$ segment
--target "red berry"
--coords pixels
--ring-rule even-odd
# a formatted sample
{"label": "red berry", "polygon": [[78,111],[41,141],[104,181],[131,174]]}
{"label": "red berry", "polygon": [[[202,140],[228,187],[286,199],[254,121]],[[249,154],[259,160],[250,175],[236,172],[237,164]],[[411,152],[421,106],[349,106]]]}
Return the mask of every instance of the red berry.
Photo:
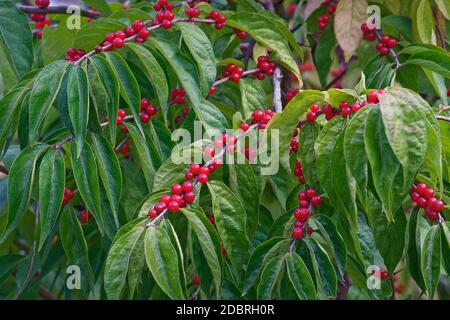
{"label": "red berry", "polygon": [[170,20],[163,20],[161,25],[163,25],[161,26],[165,29],[167,29],[171,28],[172,24]]}
{"label": "red berry", "polygon": [[119,109],[117,113],[117,115],[119,118],[123,118],[126,117],[126,111],[123,109]]}
{"label": "red berry", "polygon": [[434,190],[431,188],[426,188],[423,193],[423,196],[427,199],[429,199],[433,197],[434,195]]}
{"label": "red berry", "polygon": [[306,200],[308,199],[305,192],[299,192],[298,196],[298,200],[300,201],[302,200]]}
{"label": "red berry", "polygon": [[217,20],[217,19],[219,16],[220,15],[219,12],[218,12],[214,10],[212,12],[211,10],[210,17],[211,19],[216,20]]}
{"label": "red berry", "polygon": [[421,208],[425,208],[427,205],[427,200],[425,198],[421,197],[419,197],[416,202],[418,207]]}
{"label": "red berry", "polygon": [[140,118],[141,122],[146,123],[148,123],[150,120],[150,116],[148,114],[144,113],[142,113],[141,115],[140,113]]}
{"label": "red berry", "polygon": [[378,92],[379,91],[375,90],[370,92],[369,91],[367,101],[371,104],[377,104],[379,101],[378,96]]}
{"label": "red berry", "polygon": [[200,171],[201,166],[198,164],[191,164],[190,167],[190,172],[194,174],[198,174]]}
{"label": "red berry", "polygon": [[397,45],[397,40],[393,38],[390,38],[388,42],[386,43],[387,47],[391,48],[395,48]]}
{"label": "red berry", "polygon": [[200,174],[204,174],[208,175],[210,172],[208,167],[207,166],[203,166],[201,167],[200,168],[199,172]]}
{"label": "red berry", "polygon": [[292,236],[297,239],[302,238],[304,232],[302,228],[296,227],[293,229]]}
{"label": "red berry", "polygon": [[425,183],[418,183],[416,187],[417,191],[420,195],[424,195],[425,191],[426,191],[427,187]]}
{"label": "red berry", "polygon": [[158,111],[158,109],[157,108],[153,106],[150,106],[145,109],[145,113],[149,115],[150,116],[151,116],[155,115]]}
{"label": "red berry", "polygon": [[387,56],[389,53],[390,52],[388,47],[384,46],[379,50],[381,56]]}
{"label": "red berry", "polygon": [[166,208],[168,206],[164,203],[161,202],[159,203],[154,206],[154,210],[159,214],[163,212]]}
{"label": "red berry", "polygon": [[195,275],[193,279],[193,285],[198,286],[200,285],[200,281],[198,275]]}
{"label": "red berry", "polygon": [[136,31],[131,27],[129,27],[125,29],[124,32],[126,36],[126,37],[130,37],[134,35],[135,33],[136,35]]}
{"label": "red berry", "polygon": [[192,180],[195,176],[191,171],[187,171],[185,174],[185,178],[188,180]]}
{"label": "red berry", "polygon": [[208,175],[206,174],[201,174],[198,176],[198,180],[200,184],[201,183],[203,184],[208,182]]}
{"label": "red berry", "polygon": [[439,213],[440,212],[445,208],[445,204],[441,200],[437,200],[437,201],[433,203],[433,209],[434,211]]}
{"label": "red berry", "polygon": [[311,189],[306,190],[306,195],[308,199],[311,199],[316,196],[316,193],[314,189],[310,188]]}
{"label": "red berry", "polygon": [[357,103],[353,103],[351,106],[351,112],[355,113],[359,111],[361,107],[361,105]]}
{"label": "red berry", "polygon": [[305,200],[300,200],[299,203],[299,208],[309,208],[310,204],[309,201]]}
{"label": "red berry", "polygon": [[141,38],[145,40],[149,37],[150,33],[150,31],[144,28],[140,30],[138,34],[140,38]]}
{"label": "red berry", "polygon": [[208,146],[210,147],[206,147],[204,151],[204,155],[206,158],[210,158],[214,157],[215,153],[215,151],[214,147]]}
{"label": "red berry", "polygon": [[389,276],[388,272],[386,270],[382,269],[380,272],[380,279],[383,280],[387,279]]}
{"label": "red berry", "polygon": [[215,87],[211,87],[208,93],[209,95],[213,95],[217,92],[216,91]]}
{"label": "red berry", "polygon": [[148,217],[152,219],[156,218],[158,215],[157,211],[154,209],[150,209],[148,212]]}
{"label": "red berry", "polygon": [[195,194],[192,192],[186,192],[184,195],[184,201],[185,199],[186,203],[190,203],[194,202],[195,198]]}
{"label": "red berry", "polygon": [[311,204],[314,206],[319,206],[321,202],[321,200],[320,196],[315,196],[311,198]]}
{"label": "red berry", "polygon": [[310,111],[314,113],[317,113],[320,109],[320,105],[316,103],[316,104],[311,105],[310,107]]}
{"label": "red berry", "polygon": [[115,48],[122,48],[124,45],[124,40],[121,38],[115,38],[112,42],[112,46]]}
{"label": "red berry", "polygon": [[163,195],[160,200],[160,202],[165,203],[167,205],[171,200],[171,196],[169,195]]}
{"label": "red berry", "polygon": [[173,186],[172,184],[171,190],[173,194],[181,194],[183,190],[182,186],[179,184],[174,184]]}
{"label": "red berry", "polygon": [[213,215],[211,215],[207,217],[210,222],[210,223],[214,225],[215,224],[215,220]]}
{"label": "red berry", "polygon": [[221,23],[216,23],[215,25],[215,29],[220,30],[222,29],[224,25]]}
{"label": "red berry", "polygon": [[299,208],[294,211],[294,215],[296,219],[302,222],[306,222],[308,218],[309,218],[311,213],[309,209],[303,208]]}
{"label": "red berry", "polygon": [[178,212],[180,208],[180,206],[178,202],[174,201],[170,201],[167,207],[169,212],[174,213]]}
{"label": "red berry", "polygon": [[138,32],[144,28],[144,24],[141,20],[137,20],[132,24],[132,28],[137,32]]}
{"label": "red berry", "polygon": [[49,6],[50,2],[49,0],[35,0],[36,7],[37,6],[43,8],[47,8]]}
{"label": "red berry", "polygon": [[257,121],[259,121],[263,120],[264,116],[264,112],[261,110],[257,110],[255,111],[254,111],[252,115],[253,115],[253,119]]}
{"label": "red berry", "polygon": [[245,122],[243,122],[240,126],[241,130],[244,132],[245,132],[249,129],[250,125]]}
{"label": "red berry", "polygon": [[118,38],[124,40],[126,39],[126,34],[122,31],[118,31],[114,33],[115,38]]}
{"label": "red berry", "polygon": [[317,114],[313,112],[308,112],[307,116],[306,117],[307,121],[311,123],[313,123],[317,118]]}
{"label": "red berry", "polygon": [[188,192],[192,192],[194,188],[193,184],[187,181],[185,181],[184,183],[183,181],[182,187],[183,191],[187,193]]}

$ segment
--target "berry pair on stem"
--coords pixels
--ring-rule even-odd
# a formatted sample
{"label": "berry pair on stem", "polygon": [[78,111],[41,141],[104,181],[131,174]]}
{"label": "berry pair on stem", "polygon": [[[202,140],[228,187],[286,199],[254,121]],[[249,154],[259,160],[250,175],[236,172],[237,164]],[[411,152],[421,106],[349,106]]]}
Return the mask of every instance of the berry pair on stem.
{"label": "berry pair on stem", "polygon": [[[258,123],[259,123],[258,128],[262,130],[266,128],[267,125],[273,117],[274,113],[272,110],[268,109],[266,110],[261,109],[254,111],[252,114],[251,123],[252,125]],[[250,127],[250,125],[246,122],[244,121],[240,126],[240,129],[244,132],[248,131]]]}
{"label": "berry pair on stem", "polygon": [[[390,52],[390,50],[395,48],[397,45],[397,40],[394,38],[387,35],[382,35],[377,44],[376,47],[377,50],[381,56],[387,56]],[[377,39],[377,35],[375,31],[375,30],[370,29],[368,25],[365,23],[361,25],[361,30],[363,33],[363,38],[367,41],[371,42],[376,40]]]}
{"label": "berry pair on stem", "polygon": [[172,104],[176,104],[180,105],[184,104],[185,100],[186,93],[184,89],[182,88],[174,88],[171,90],[171,94],[169,103]]}
{"label": "berry pair on stem", "polygon": [[266,75],[270,77],[273,76],[274,71],[276,66],[271,60],[269,56],[259,56],[257,62],[258,71],[254,73],[254,75],[257,79],[262,80],[265,78],[265,74]]}
{"label": "berry pair on stem", "polygon": [[310,188],[305,191],[303,191],[298,194],[299,206],[294,212],[294,216],[296,220],[293,231],[292,230],[292,235],[296,240],[303,237],[305,226],[308,235],[311,236],[313,232],[313,229],[307,225],[308,220],[311,215],[311,209],[310,211],[311,206],[319,206],[321,201],[320,196],[318,196],[313,188]]}
{"label": "berry pair on stem", "polygon": [[221,30],[226,22],[226,17],[218,12],[218,11],[213,10],[210,14],[210,18],[215,21],[215,27],[217,30]]}
{"label": "berry pair on stem", "polygon": [[239,82],[242,76],[244,71],[243,68],[237,66],[233,64],[228,64],[226,68],[223,72],[224,77],[229,77],[229,79],[233,82]]}
{"label": "berry pair on stem", "polygon": [[67,188],[64,188],[63,204],[66,205],[67,205],[74,196],[75,194],[75,192]]}
{"label": "berry pair on stem", "polygon": [[146,98],[142,98],[140,104],[140,112],[141,110],[140,118],[141,122],[146,123],[148,123],[151,119],[158,111],[158,110],[155,106],[151,105],[150,100]]}

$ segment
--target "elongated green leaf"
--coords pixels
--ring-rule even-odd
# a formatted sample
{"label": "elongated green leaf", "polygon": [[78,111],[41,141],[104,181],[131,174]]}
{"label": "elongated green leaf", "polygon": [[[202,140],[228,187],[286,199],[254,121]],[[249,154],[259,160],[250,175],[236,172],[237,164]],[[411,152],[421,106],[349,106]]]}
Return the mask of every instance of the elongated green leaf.
{"label": "elongated green leaf", "polygon": [[94,8],[99,12],[105,17],[109,16],[112,12],[108,4],[105,0],[84,0],[84,2]]}
{"label": "elongated green leaf", "polygon": [[68,65],[67,61],[58,60],[44,67],[36,77],[33,86],[30,98],[29,119],[29,123],[30,141],[37,141],[38,132],[39,128],[52,105],[57,95],[61,85],[62,79]]}
{"label": "elongated green leaf", "polygon": [[0,150],[3,150],[4,146],[9,135],[11,131],[15,131],[18,121],[23,99],[25,91],[21,88],[17,88],[12,90],[0,100]]}
{"label": "elongated green leaf", "polygon": [[273,237],[259,245],[252,253],[248,262],[247,267],[245,274],[244,280],[243,295],[247,294],[247,293],[253,286],[257,280],[262,270],[267,263],[272,259],[276,258],[278,259],[286,253],[288,248],[290,244],[290,240],[279,237]]}
{"label": "elongated green leaf", "polygon": [[314,149],[315,142],[318,136],[319,132],[318,127],[314,124],[306,124],[300,132],[299,137],[299,144],[302,148],[299,148],[298,157],[302,165],[304,175],[306,180],[309,185],[317,190],[320,190],[319,180],[318,179],[317,174],[316,157]]}
{"label": "elongated green leaf", "polygon": [[167,101],[169,93],[168,85],[167,81],[166,76],[163,69],[150,51],[137,44],[128,43],[127,45],[137,56],[140,60],[146,72],[154,84],[155,89],[161,109],[162,109],[164,118],[167,123],[168,105]]}
{"label": "elongated green leaf", "polygon": [[153,183],[155,175],[155,167],[152,160],[149,147],[147,143],[143,137],[139,133],[137,128],[133,125],[127,124],[128,129],[132,140],[133,141],[133,145],[136,150],[146,182],[147,182],[148,190],[152,190]]}
{"label": "elongated green leaf", "polygon": [[413,211],[409,219],[407,228],[406,239],[407,246],[406,251],[406,259],[408,268],[411,276],[422,290],[425,291],[426,289],[424,278],[422,274],[421,265],[421,247],[420,232],[419,209],[417,208],[413,210]]}
{"label": "elongated green leaf", "polygon": [[106,260],[104,276],[105,289],[108,299],[115,300],[121,299],[120,298],[126,282],[127,274],[131,273],[131,269],[136,266],[130,265],[136,253],[142,256],[144,253],[144,249],[140,246],[144,241],[144,235],[145,229],[140,220],[132,220],[137,222],[136,224],[122,227],[119,232],[121,234],[114,242],[109,252]]}
{"label": "elongated green leaf", "polygon": [[336,296],[337,291],[337,279],[336,272],[332,264],[328,255],[318,243],[313,239],[308,239],[307,244],[310,251],[313,262],[315,272],[316,280],[320,285],[319,286],[323,291],[326,296],[332,298]]}
{"label": "elongated green leaf", "polygon": [[92,149],[88,144],[85,143],[79,158],[76,157],[77,147],[73,141],[71,144],[71,159],[74,177],[80,194],[88,210],[91,211],[102,234],[104,230],[104,221],[100,203],[100,192],[99,181],[97,173],[97,167]]}
{"label": "elongated green leaf", "polygon": [[119,203],[122,190],[122,174],[119,162],[112,146],[105,138],[99,135],[93,134],[92,137],[92,146],[98,166],[98,171],[106,193],[117,228],[119,223],[118,220]]}
{"label": "elongated green leaf", "polygon": [[377,108],[372,108],[368,116],[365,132],[364,140],[366,151],[370,164],[374,186],[381,201],[383,209],[389,222],[393,221],[395,212],[401,205],[402,201],[407,193],[403,189],[404,178],[402,172],[402,168],[400,163],[395,156],[390,146],[386,136],[380,110]]}
{"label": "elongated green leaf", "polygon": [[86,134],[89,117],[89,86],[86,73],[82,68],[76,67],[68,69],[67,97],[68,95],[68,108],[71,120],[72,126],[74,130],[75,140],[77,144],[77,157],[79,157],[83,148]]}
{"label": "elongated green leaf", "polygon": [[310,90],[306,90],[297,94],[295,98],[291,100],[281,113],[275,114],[269,124],[268,129],[270,131],[275,129],[279,129],[279,150],[274,151],[280,155],[280,162],[288,172],[290,171],[289,158],[289,150],[285,147],[290,145],[290,141],[295,130],[300,120],[305,118],[310,105],[317,102],[323,101],[324,95],[320,91]]}
{"label": "elongated green leaf", "polygon": [[106,18],[101,19],[96,19],[89,23],[84,25],[78,32],[74,40],[74,47],[85,50],[87,52],[95,48],[98,44],[103,42],[106,35],[111,32],[115,30],[122,30],[128,26],[124,23],[118,20]]}
{"label": "elongated green leaf", "polygon": [[339,233],[335,224],[330,218],[324,215],[319,215],[315,221],[318,226],[319,230],[326,241],[330,244],[332,249],[334,253],[334,257],[332,257],[335,262],[335,266],[341,277],[343,277],[346,265],[347,259],[347,252],[346,245],[342,237]]}
{"label": "elongated green leaf", "polygon": [[314,59],[317,70],[322,88],[325,89],[327,84],[327,80],[330,69],[332,65],[334,51],[333,51],[336,45],[336,39],[334,31],[332,28],[327,28],[322,34],[320,39],[314,52]]}
{"label": "elongated green leaf", "polygon": [[312,278],[305,264],[299,255],[295,253],[288,253],[285,257],[287,268],[288,275],[289,279],[294,288],[297,295],[300,300],[316,300],[316,292]]}
{"label": "elongated green leaf", "polygon": [[231,179],[230,180],[231,188],[238,196],[242,204],[245,204],[244,208],[246,213],[246,226],[248,238],[252,239],[255,233],[258,224],[259,218],[260,192],[260,185],[252,168],[247,162],[243,164],[229,165],[230,175]]}
{"label": "elongated green leaf", "polygon": [[234,272],[239,280],[241,276],[243,263],[244,263],[248,254],[249,242],[246,232],[246,217],[244,208],[239,200],[226,185],[219,181],[211,181],[207,184],[212,197],[213,212],[219,234],[228,253]]}
{"label": "elongated green leaf", "polygon": [[415,174],[423,162],[427,147],[427,137],[426,120],[423,113],[418,109],[410,105],[404,100],[398,97],[397,91],[404,90],[395,88],[396,89],[390,89],[384,94],[380,96],[380,108],[385,130],[386,136],[393,151],[398,160],[402,164],[404,180],[403,189],[408,188],[414,179]]}
{"label": "elongated green leaf", "polygon": [[39,195],[40,217],[41,233],[40,231],[39,250],[41,248],[56,223],[61,207],[64,194],[65,176],[65,171],[64,160],[61,151],[50,149],[43,157],[39,169]]}
{"label": "elongated green leaf", "polygon": [[216,70],[214,50],[210,41],[202,29],[194,24],[188,23],[178,23],[177,26],[181,31],[183,39],[191,54],[197,63],[199,71],[201,94],[203,96],[207,96],[210,88],[216,77]]}
{"label": "elongated green leaf", "polygon": [[[18,78],[20,78],[30,71],[33,63],[33,40],[27,15],[16,7],[15,3],[8,1],[0,1],[0,10],[2,13],[0,17],[0,42],[3,42],[7,50],[8,59],[12,62],[13,68]],[[2,65],[8,62],[6,61],[2,61]]]}
{"label": "elongated green leaf", "polygon": [[118,54],[113,52],[109,52],[106,57],[115,72],[116,77],[119,81],[120,94],[129,107],[131,111],[135,121],[142,135],[143,135],[140,119],[140,104],[141,96],[138,83],[132,72],[124,59]]}
{"label": "elongated green leaf", "polygon": [[169,236],[163,227],[155,226],[147,229],[145,237],[145,251],[147,264],[155,280],[160,288],[172,299],[180,300],[181,299],[185,299],[185,297],[180,280],[180,272],[178,262],[178,255],[176,250],[172,244]]}
{"label": "elongated green leaf", "polygon": [[28,147],[22,151],[13,163],[9,173],[7,193],[8,203],[8,208],[7,221],[2,231],[2,241],[19,225],[28,207],[30,201],[36,166],[36,163],[41,154],[49,147],[43,144],[37,144]]}
{"label": "elongated green leaf", "polygon": [[119,84],[118,80],[114,71],[105,58],[96,56],[91,59],[92,64],[95,68],[104,88],[108,93],[108,103],[106,109],[110,125],[108,126],[110,131],[111,139],[112,142],[115,143],[116,133],[116,126],[117,112],[119,108],[119,97],[120,93]]}
{"label": "elongated green leaf", "polygon": [[258,299],[263,300],[272,300],[273,291],[279,276],[284,265],[284,259],[275,258],[270,260],[264,268],[262,272],[260,281],[257,290],[257,295]]}
{"label": "elongated green leaf", "polygon": [[227,129],[228,124],[224,116],[214,105],[207,101],[204,97],[200,95],[200,90],[199,81],[197,75],[196,67],[192,61],[178,49],[178,43],[174,40],[167,38],[163,38],[158,36],[154,37],[153,36],[146,41],[150,46],[159,50],[167,61],[170,64],[186,93],[190,103],[195,112],[205,129],[222,130]]}
{"label": "elongated green leaf", "polygon": [[89,292],[89,288],[93,289],[94,283],[94,274],[88,256],[88,248],[81,225],[73,209],[67,206],[61,215],[60,226],[60,236],[63,247],[69,262],[72,264],[78,265],[83,272],[83,276],[81,280],[81,289],[85,292]]}
{"label": "elongated green leaf", "polygon": [[220,291],[223,274],[223,265],[222,256],[220,250],[220,240],[217,233],[207,218],[203,211],[199,208],[182,209],[183,214],[185,215],[200,244],[200,246],[210,270],[219,296],[220,296]]}
{"label": "elongated green leaf", "polygon": [[262,84],[259,80],[255,79],[248,78],[244,78],[239,81],[239,85],[241,96],[241,101],[243,112],[245,118],[249,117],[253,111],[260,109],[266,104],[266,95],[263,88]]}
{"label": "elongated green leaf", "polygon": [[422,250],[421,255],[421,265],[424,278],[427,290],[428,299],[432,300],[434,296],[438,282],[439,278],[441,261],[441,240],[440,229],[438,225],[433,225],[428,231],[423,242]]}

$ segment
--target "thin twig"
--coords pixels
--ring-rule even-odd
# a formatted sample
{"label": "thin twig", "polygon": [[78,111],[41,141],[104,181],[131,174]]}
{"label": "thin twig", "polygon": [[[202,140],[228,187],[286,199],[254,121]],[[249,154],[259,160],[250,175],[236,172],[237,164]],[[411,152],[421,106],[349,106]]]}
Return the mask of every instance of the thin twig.
{"label": "thin twig", "polygon": [[274,86],[273,103],[274,111],[276,112],[280,112],[282,111],[281,90],[281,85],[282,75],[280,67],[277,66],[274,71],[274,73],[272,78],[273,88]]}
{"label": "thin twig", "polygon": [[[70,6],[50,6],[46,8],[40,8],[42,7],[23,5],[21,4],[17,7],[22,11],[31,14],[31,13],[48,14],[72,14],[74,13],[69,10]],[[83,16],[94,19],[98,18],[102,15],[100,13],[95,11],[91,10],[80,9],[80,15]]]}
{"label": "thin twig", "polygon": [[8,175],[9,172],[8,169],[4,166],[0,164],[0,173],[2,173],[6,175]]}

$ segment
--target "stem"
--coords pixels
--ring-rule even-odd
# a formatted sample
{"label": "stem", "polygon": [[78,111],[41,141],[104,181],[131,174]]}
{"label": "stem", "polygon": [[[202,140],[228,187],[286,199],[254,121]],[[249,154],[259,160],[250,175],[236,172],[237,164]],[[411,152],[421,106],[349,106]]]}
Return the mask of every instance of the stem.
{"label": "stem", "polygon": [[450,117],[441,116],[439,115],[435,115],[435,117],[438,121],[439,120],[450,122]]}
{"label": "stem", "polygon": [[71,135],[69,135],[69,136],[65,138],[59,142],[55,144],[51,145],[54,148],[58,150],[59,149],[66,143],[72,140],[73,136]]}
{"label": "stem", "polygon": [[274,71],[274,73],[272,78],[273,88],[274,86],[273,103],[274,111],[276,112],[280,112],[282,111],[281,90],[281,83],[282,75],[280,67],[277,66]]}
{"label": "stem", "polygon": [[58,298],[52,293],[44,287],[41,285],[39,286],[39,290],[38,292],[41,297],[45,300],[58,300]]}
{"label": "stem", "polygon": [[297,241],[297,239],[293,238],[295,239],[292,239],[291,243],[288,250],[289,253],[292,253],[294,250],[295,245]]}
{"label": "stem", "polygon": [[6,175],[8,175],[9,172],[7,168],[0,164],[0,173],[2,173]]}
{"label": "stem", "polygon": [[[214,82],[212,86],[214,87],[224,83],[228,81],[231,78],[227,77],[225,77],[223,78],[218,80]],[[242,76],[245,76],[253,74],[260,70],[259,68],[257,68],[243,72]]]}
{"label": "stem", "polygon": [[200,292],[200,287],[199,287],[194,291],[196,292],[193,292],[189,299],[190,300],[197,300],[198,295]]}
{"label": "stem", "polygon": [[253,39],[251,39],[245,53],[244,60],[244,64],[245,68],[249,68],[248,67],[249,60],[252,54],[254,46],[256,43],[257,42]]}
{"label": "stem", "polygon": [[[23,5],[22,4],[17,6],[22,11],[29,14],[33,13],[46,14],[69,14],[68,10],[69,6],[52,6],[45,8],[40,8],[42,7]],[[100,17],[100,13],[95,11],[82,9],[80,11],[80,15],[83,16],[90,18],[95,19]]]}

